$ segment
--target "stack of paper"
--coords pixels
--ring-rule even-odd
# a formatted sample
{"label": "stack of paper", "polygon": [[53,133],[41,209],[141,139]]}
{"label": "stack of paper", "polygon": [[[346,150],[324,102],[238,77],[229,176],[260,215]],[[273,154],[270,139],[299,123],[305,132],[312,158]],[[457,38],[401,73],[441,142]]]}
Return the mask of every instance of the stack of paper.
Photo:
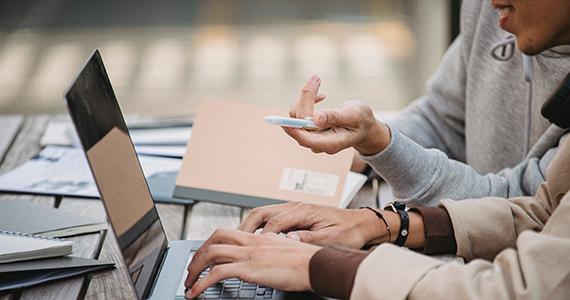
{"label": "stack of paper", "polygon": [[28,235],[4,231],[0,231],[0,264],[26,260],[63,256],[71,254],[72,250],[73,242],[63,240],[32,235]]}
{"label": "stack of paper", "polygon": [[[130,127],[129,132],[134,144],[135,144],[137,153],[147,155],[181,158],[184,156],[187,143],[191,136],[192,128],[189,123],[153,123],[129,122]],[[56,120],[49,122],[40,143],[43,146],[78,146],[79,144],[77,135],[73,126],[69,120]],[[181,126],[165,127],[162,125],[179,125]],[[150,126],[154,124],[155,128]]]}
{"label": "stack of paper", "polygon": [[[5,192],[50,195],[59,195],[86,198],[99,198],[99,194],[82,149],[76,148],[53,146],[48,146],[37,155],[22,165],[0,176],[0,190]],[[147,179],[155,201],[187,204],[193,202],[186,199],[178,199],[171,196],[175,183],[175,178],[181,164],[181,159],[147,156],[139,156],[143,171]]]}

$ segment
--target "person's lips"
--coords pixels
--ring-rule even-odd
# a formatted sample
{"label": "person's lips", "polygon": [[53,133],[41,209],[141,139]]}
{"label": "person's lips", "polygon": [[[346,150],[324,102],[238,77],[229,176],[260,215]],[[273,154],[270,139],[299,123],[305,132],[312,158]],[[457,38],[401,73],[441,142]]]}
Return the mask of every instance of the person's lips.
{"label": "person's lips", "polygon": [[515,11],[515,7],[513,6],[500,6],[496,7],[497,11],[498,11],[499,19],[499,23],[500,27],[508,31],[508,24],[509,18],[513,15]]}

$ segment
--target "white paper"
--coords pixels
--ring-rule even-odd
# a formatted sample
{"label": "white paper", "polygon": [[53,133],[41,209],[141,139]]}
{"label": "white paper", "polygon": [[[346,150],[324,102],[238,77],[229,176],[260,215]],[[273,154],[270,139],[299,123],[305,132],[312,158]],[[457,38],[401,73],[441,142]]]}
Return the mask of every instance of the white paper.
{"label": "white paper", "polygon": [[72,141],[69,136],[68,133],[70,129],[73,130],[71,123],[67,120],[54,120],[49,122],[47,127],[41,139],[40,144],[42,146],[52,145],[65,146],[72,146]]}
{"label": "white paper", "polygon": [[186,151],[186,146],[159,146],[139,145],[135,145],[136,152],[139,154],[146,155],[161,156],[165,157],[182,158]]}
{"label": "white paper", "polygon": [[[36,156],[21,166],[0,176],[0,191],[31,193],[62,195],[99,198],[99,194],[83,151],[77,148],[50,146],[44,149]],[[147,178],[159,173],[178,171],[181,165],[182,160],[162,157],[142,156],[138,156],[144,173]]]}
{"label": "white paper", "polygon": [[349,172],[346,178],[344,188],[341,196],[341,200],[339,204],[339,208],[347,208],[351,201],[354,197],[360,190],[367,180],[369,178],[361,173]]}
{"label": "white paper", "polygon": [[[129,132],[133,143],[137,145],[163,145],[170,146],[174,145],[185,146],[190,138],[192,127],[171,127],[169,128],[141,129],[130,129]],[[55,120],[49,122],[40,143],[41,146],[53,145],[60,146],[75,146],[79,144],[77,141],[79,141],[75,129],[69,120]]]}
{"label": "white paper", "polygon": [[290,168],[284,168],[280,182],[279,188],[285,190],[331,197],[333,197],[335,194],[339,180],[339,176],[334,174],[330,174],[305,170]]}
{"label": "white paper", "polygon": [[129,132],[134,144],[141,145],[186,145],[191,136],[192,127],[176,127],[174,128],[141,129],[129,130]]}

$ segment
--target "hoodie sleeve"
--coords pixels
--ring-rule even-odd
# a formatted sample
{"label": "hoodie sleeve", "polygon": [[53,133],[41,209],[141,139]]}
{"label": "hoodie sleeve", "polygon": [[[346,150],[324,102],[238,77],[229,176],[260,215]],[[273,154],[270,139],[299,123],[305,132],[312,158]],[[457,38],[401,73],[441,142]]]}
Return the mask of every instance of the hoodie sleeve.
{"label": "hoodie sleeve", "polygon": [[[389,183],[396,198],[416,204],[434,206],[442,199],[455,199],[478,198],[494,196],[507,198],[533,194],[537,191],[540,184],[545,178],[546,169],[558,151],[558,147],[550,148],[541,158],[531,158],[523,161],[513,168],[504,169],[500,173],[481,175],[471,167],[458,161],[449,159],[441,150],[424,148],[396,130],[392,128],[392,140],[388,147],[381,152],[373,156],[361,157],[366,161]],[[560,138],[560,143],[565,140],[568,134]]]}

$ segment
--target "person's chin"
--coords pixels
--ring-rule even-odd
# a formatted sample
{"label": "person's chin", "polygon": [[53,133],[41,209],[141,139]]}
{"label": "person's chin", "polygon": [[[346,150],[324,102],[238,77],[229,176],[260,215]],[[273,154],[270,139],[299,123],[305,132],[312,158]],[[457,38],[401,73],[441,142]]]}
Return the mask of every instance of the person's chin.
{"label": "person's chin", "polygon": [[519,35],[521,36],[517,36],[517,46],[520,51],[525,54],[530,56],[538,54],[548,48],[547,46],[542,45],[535,39],[533,39],[531,35]]}

